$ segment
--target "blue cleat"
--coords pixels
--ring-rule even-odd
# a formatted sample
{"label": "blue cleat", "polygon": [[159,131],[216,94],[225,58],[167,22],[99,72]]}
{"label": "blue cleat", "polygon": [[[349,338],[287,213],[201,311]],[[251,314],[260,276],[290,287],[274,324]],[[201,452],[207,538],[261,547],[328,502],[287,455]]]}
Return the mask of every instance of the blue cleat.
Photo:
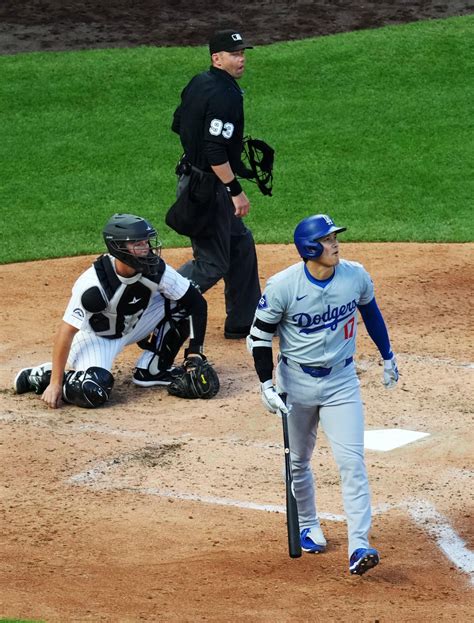
{"label": "blue cleat", "polygon": [[349,568],[350,574],[362,575],[369,570],[374,567],[379,563],[379,555],[376,549],[370,548],[357,548],[350,557]]}
{"label": "blue cleat", "polygon": [[321,553],[325,551],[326,547],[326,541],[320,527],[306,528],[302,530],[300,536],[301,546],[302,550],[308,553]]}

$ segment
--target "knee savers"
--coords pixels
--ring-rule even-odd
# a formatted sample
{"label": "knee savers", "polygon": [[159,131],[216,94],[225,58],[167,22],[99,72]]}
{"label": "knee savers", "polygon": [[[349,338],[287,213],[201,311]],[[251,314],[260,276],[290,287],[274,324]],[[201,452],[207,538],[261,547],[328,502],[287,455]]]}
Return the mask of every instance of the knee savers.
{"label": "knee savers", "polygon": [[102,406],[109,398],[114,382],[113,376],[108,370],[98,367],[91,367],[84,371],[72,371],[67,373],[65,382],[63,386],[63,397],[66,402],[85,408],[96,408]]}

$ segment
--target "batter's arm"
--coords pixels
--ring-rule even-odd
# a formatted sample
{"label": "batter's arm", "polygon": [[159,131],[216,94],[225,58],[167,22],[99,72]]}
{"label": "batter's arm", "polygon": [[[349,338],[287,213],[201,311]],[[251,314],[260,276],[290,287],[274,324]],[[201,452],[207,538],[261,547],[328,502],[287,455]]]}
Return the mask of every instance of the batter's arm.
{"label": "batter's arm", "polygon": [[54,341],[52,363],[52,370],[50,383],[43,393],[41,398],[46,404],[52,408],[58,408],[61,403],[64,374],[73,338],[78,331],[77,328],[63,321],[59,328]]}
{"label": "batter's arm", "polygon": [[376,345],[380,352],[384,361],[383,384],[387,389],[391,389],[396,386],[399,379],[399,373],[396,358],[391,349],[388,333],[383,317],[374,298],[366,305],[362,305],[358,306],[360,312],[369,335]]}
{"label": "batter's arm", "polygon": [[278,324],[271,324],[263,321],[256,317],[252,325],[249,336],[247,338],[247,347],[249,351],[253,356],[255,368],[258,376],[261,383],[264,383],[272,379],[273,371],[273,361],[272,340],[277,328]]}
{"label": "batter's arm", "polygon": [[358,305],[358,308],[369,335],[377,347],[384,360],[390,360],[393,356],[391,349],[389,337],[386,325],[380,310],[374,297],[367,305]]}
{"label": "batter's arm", "polygon": [[261,383],[261,398],[264,405],[267,410],[273,413],[283,412],[288,413],[287,407],[278,394],[273,384],[273,362],[272,339],[278,325],[267,323],[256,317],[247,338],[247,347],[253,356],[255,368]]}

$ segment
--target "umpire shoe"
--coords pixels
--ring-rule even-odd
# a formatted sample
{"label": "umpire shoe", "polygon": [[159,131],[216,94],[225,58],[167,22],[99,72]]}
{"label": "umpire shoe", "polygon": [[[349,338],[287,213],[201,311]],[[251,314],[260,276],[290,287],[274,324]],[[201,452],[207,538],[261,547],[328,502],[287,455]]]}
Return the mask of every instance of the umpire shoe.
{"label": "umpire shoe", "polygon": [[185,370],[181,367],[172,367],[166,370],[160,371],[156,374],[150,373],[148,369],[142,368],[135,368],[133,373],[132,380],[134,384],[144,387],[159,386],[169,386],[176,377],[182,375]]}
{"label": "umpire shoe", "polygon": [[300,536],[301,549],[308,553],[321,553],[325,551],[327,543],[325,538],[320,527],[319,526],[315,527],[302,529]]}
{"label": "umpire shoe", "polygon": [[224,337],[227,339],[244,339],[250,334],[251,325],[246,326],[238,327],[231,328],[226,326],[224,328]]}
{"label": "umpire shoe", "polygon": [[49,384],[51,375],[52,364],[49,362],[33,368],[24,368],[18,372],[13,383],[14,389],[16,394],[21,394],[29,392],[34,392],[41,395]]}
{"label": "umpire shoe", "polygon": [[376,549],[370,548],[357,548],[350,557],[349,570],[351,574],[362,575],[369,570],[374,567],[379,563],[379,555]]}

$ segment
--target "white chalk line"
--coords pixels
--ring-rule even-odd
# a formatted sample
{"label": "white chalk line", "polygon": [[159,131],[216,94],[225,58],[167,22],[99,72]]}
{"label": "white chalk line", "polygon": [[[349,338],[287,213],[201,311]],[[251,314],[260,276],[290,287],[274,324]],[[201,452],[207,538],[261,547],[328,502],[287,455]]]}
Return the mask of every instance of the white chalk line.
{"label": "white chalk line", "polygon": [[406,507],[411,518],[422,528],[435,539],[439,547],[443,552],[453,563],[458,568],[470,576],[470,582],[474,587],[474,553],[467,548],[465,543],[456,533],[450,525],[447,519],[438,512],[433,505],[426,501],[422,500],[411,500],[406,502]]}
{"label": "white chalk line", "polygon": [[[468,549],[465,542],[458,536],[445,517],[435,509],[433,505],[424,500],[411,499],[399,503],[378,505],[371,510],[373,515],[380,515],[397,508],[405,509],[413,520],[419,526],[433,538],[442,552],[459,570],[468,575],[472,586],[474,586],[474,553]],[[260,511],[286,514],[285,505],[263,504],[223,497],[202,495],[184,492],[169,491],[153,487],[141,487],[125,486],[110,480],[102,482],[114,468],[121,464],[131,461],[134,456],[130,454],[122,456],[120,460],[114,459],[99,462],[93,467],[83,472],[70,477],[68,482],[74,485],[91,486],[97,489],[123,491],[136,494],[157,496],[165,498]],[[329,521],[342,522],[346,521],[345,515],[329,513],[318,513],[321,519]]]}

